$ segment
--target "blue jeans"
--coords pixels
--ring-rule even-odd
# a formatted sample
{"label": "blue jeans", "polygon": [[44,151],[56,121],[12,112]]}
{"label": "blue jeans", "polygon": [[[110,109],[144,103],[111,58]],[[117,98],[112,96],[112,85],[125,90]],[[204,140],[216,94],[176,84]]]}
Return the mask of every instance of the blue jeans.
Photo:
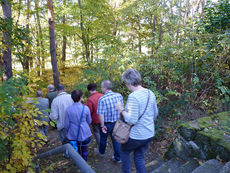
{"label": "blue jeans", "polygon": [[92,131],[96,140],[97,146],[98,149],[100,145],[100,124],[92,124]]}
{"label": "blue jeans", "polygon": [[[58,131],[59,133],[59,137],[62,144],[63,145],[69,142],[67,138],[67,133],[64,127],[63,129],[62,129]],[[67,150],[64,154],[65,156],[65,157],[69,158],[69,154]]]}
{"label": "blue jeans", "polygon": [[128,142],[124,144],[121,145],[121,152],[122,168],[122,172],[125,173],[129,173],[131,172],[130,159],[130,153],[133,152],[134,152],[134,161],[137,173],[146,173],[145,163],[144,156],[145,158],[145,153],[147,149],[152,138],[151,138],[144,140],[137,140],[129,138]]}
{"label": "blue jeans", "polygon": [[65,129],[65,128],[62,129],[57,132],[59,132],[59,136],[60,140],[63,145],[66,143],[68,143],[67,137],[67,133]]}
{"label": "blue jeans", "polygon": [[115,160],[120,161],[120,143],[119,143],[113,138],[112,134],[115,123],[115,122],[113,123],[105,123],[105,125],[107,128],[107,133],[103,133],[101,129],[100,130],[100,143],[99,150],[100,154],[104,154],[105,153],[107,138],[110,133],[110,135],[113,145],[114,152],[114,156]]}

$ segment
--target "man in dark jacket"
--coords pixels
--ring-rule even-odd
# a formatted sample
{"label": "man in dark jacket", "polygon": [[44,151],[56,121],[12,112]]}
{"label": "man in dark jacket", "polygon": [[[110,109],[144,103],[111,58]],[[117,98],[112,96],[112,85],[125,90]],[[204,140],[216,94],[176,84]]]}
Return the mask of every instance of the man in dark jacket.
{"label": "man in dark jacket", "polygon": [[48,97],[49,101],[49,107],[51,110],[51,104],[53,100],[57,95],[57,91],[55,91],[54,87],[55,86],[51,84],[49,85],[48,86],[48,92],[46,96],[47,99]]}

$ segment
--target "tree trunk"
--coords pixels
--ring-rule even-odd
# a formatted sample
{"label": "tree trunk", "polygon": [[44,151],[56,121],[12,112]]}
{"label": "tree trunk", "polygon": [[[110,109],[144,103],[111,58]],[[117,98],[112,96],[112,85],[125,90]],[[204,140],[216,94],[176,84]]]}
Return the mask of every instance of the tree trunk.
{"label": "tree trunk", "polygon": [[89,55],[90,57],[88,47],[88,43],[85,36],[85,31],[83,21],[82,13],[81,0],[78,0],[78,3],[80,11],[80,24],[82,35],[82,39],[84,46],[85,50],[86,60],[89,66]]}
{"label": "tree trunk", "polygon": [[55,33],[54,20],[53,5],[53,1],[51,0],[47,0],[48,12],[49,31],[50,43],[50,49],[51,59],[53,74],[54,83],[55,87],[57,87],[59,83],[59,74],[57,64],[56,52],[55,41]]}
{"label": "tree trunk", "polygon": [[[176,38],[176,42],[179,46],[180,48],[181,44],[180,32],[181,26],[181,19],[179,19],[178,22],[177,27]],[[182,11],[181,2],[182,4],[181,0],[179,2],[179,10],[178,8],[179,12],[179,17],[183,18],[182,17],[181,9]]]}
{"label": "tree trunk", "polygon": [[40,42],[38,38],[40,37],[39,34],[39,30],[37,33],[37,40],[36,38],[37,46],[37,50],[36,48],[37,52],[36,65],[37,71],[37,75],[40,76],[41,74],[41,65],[40,67],[41,59],[40,61],[41,58],[40,53],[41,55],[40,46]]}
{"label": "tree trunk", "polygon": [[[11,54],[10,43],[11,36],[8,34],[11,34],[11,31],[7,30],[9,31],[3,31],[3,36],[2,34],[3,40],[3,44],[5,48],[2,51],[2,55],[4,71],[3,76],[3,81],[7,80],[12,77],[12,61]],[[3,11],[3,18],[5,22],[9,24],[12,16],[11,15],[11,4],[10,2],[6,0],[7,1],[1,1],[1,3]]]}
{"label": "tree trunk", "polygon": [[93,42],[91,40],[91,49],[90,58],[91,56],[90,61],[91,62],[93,62],[94,50]]}
{"label": "tree trunk", "polygon": [[151,55],[152,57],[154,53],[155,43],[156,28],[156,15],[152,16],[152,19],[150,20],[150,24],[152,28],[152,42],[151,51]]}
{"label": "tree trunk", "polygon": [[184,26],[185,26],[187,21],[190,9],[189,4],[190,3],[189,0],[186,0],[186,7],[184,17]]}
{"label": "tree trunk", "polygon": [[138,20],[138,31],[139,29],[138,36],[138,46],[139,54],[142,54],[142,47],[141,34],[141,22],[139,17]]}
{"label": "tree trunk", "polygon": [[41,58],[42,61],[41,62],[40,60],[41,64],[42,73],[44,73],[45,67],[45,57],[43,41],[43,35],[41,25],[39,11],[39,0],[35,0],[35,6],[37,19],[38,31],[39,45],[38,49],[40,50],[38,56],[39,60]]}
{"label": "tree trunk", "polygon": [[[29,72],[29,60],[32,59],[28,56],[29,52],[29,46],[26,46],[26,53],[27,55],[26,56],[24,68],[26,68],[23,70],[27,70],[25,71]],[[30,0],[27,0],[27,7],[26,22],[26,27],[29,31],[29,24],[30,14],[29,9],[30,11]],[[28,43],[27,45],[29,45]]]}
{"label": "tree trunk", "polygon": [[[62,53],[62,62],[64,67],[65,67],[66,53],[66,47],[67,39],[64,33],[63,38]],[[66,22],[66,20],[65,13],[62,18],[62,20],[63,26]],[[63,4],[65,7],[66,3],[66,0],[63,0]]]}

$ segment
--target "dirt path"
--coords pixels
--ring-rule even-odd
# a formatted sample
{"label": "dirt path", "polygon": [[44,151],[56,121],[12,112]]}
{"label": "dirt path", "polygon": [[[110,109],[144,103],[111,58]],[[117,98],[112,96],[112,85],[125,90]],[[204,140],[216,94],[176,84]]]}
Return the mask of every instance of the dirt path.
{"label": "dirt path", "polygon": [[[110,138],[109,138],[107,146],[105,156],[101,157],[93,152],[96,145],[94,138],[92,136],[92,142],[89,147],[88,164],[94,169],[96,173],[117,173],[121,172],[121,164],[116,163],[111,160],[113,154],[113,150],[112,145]],[[73,173],[77,172],[77,168],[70,159],[68,159],[64,158],[61,153],[60,155],[52,156],[46,159],[42,159],[39,164],[40,164],[40,171],[49,172],[49,173],[53,172],[58,173]],[[43,146],[42,150],[39,151],[39,153],[47,151],[61,145],[61,144],[58,137],[58,133],[56,129],[50,129],[49,132],[48,138],[49,142],[45,145]],[[146,153],[146,163],[147,163],[153,160],[157,157],[152,148],[151,145]],[[135,170],[134,165],[132,162],[133,170]]]}

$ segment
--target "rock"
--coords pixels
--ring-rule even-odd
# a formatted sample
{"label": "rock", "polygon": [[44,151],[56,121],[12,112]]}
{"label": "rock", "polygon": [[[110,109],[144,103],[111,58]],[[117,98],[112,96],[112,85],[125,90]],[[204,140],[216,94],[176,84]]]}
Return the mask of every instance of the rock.
{"label": "rock", "polygon": [[193,159],[189,161],[184,164],[173,172],[177,173],[190,173],[191,172],[199,166],[199,163],[195,160]]}
{"label": "rock", "polygon": [[173,142],[166,153],[165,152],[164,158],[170,159],[176,156],[177,157],[185,161],[189,161],[190,160],[194,157],[201,159],[205,159],[206,157],[205,153],[204,152],[197,144],[192,141],[187,142],[183,137],[179,135]]}
{"label": "rock", "polygon": [[174,147],[173,142],[172,142],[169,147],[167,151],[164,153],[163,158],[165,158],[169,160],[175,157],[176,155],[176,153]]}
{"label": "rock", "polygon": [[230,161],[226,163],[221,170],[220,173],[230,173]]}
{"label": "rock", "polygon": [[172,173],[172,171],[173,171],[180,167],[181,165],[181,163],[175,158],[172,159],[167,162],[163,164],[159,167],[150,173]]}
{"label": "rock", "polygon": [[153,170],[157,168],[161,165],[165,163],[163,159],[159,158],[158,158],[154,160],[147,164],[146,163],[146,168],[147,172],[151,172],[149,171]]}
{"label": "rock", "polygon": [[188,144],[188,150],[190,154],[190,156],[202,159],[205,159],[206,157],[206,155],[204,151],[194,142],[193,141],[189,141]]}
{"label": "rock", "polygon": [[210,160],[209,160],[204,163],[200,166],[196,168],[196,169],[191,172],[193,173],[219,173],[222,167],[223,167],[219,162],[218,160],[214,159]]}
{"label": "rock", "polygon": [[[186,140],[181,142],[181,138],[179,136],[175,139],[174,148],[176,143],[177,143],[185,148],[187,147],[190,151],[189,151],[192,157],[196,157],[200,159],[213,159],[219,156],[222,160],[226,161],[230,161],[230,112],[222,112],[214,115],[198,119],[194,121],[188,122],[181,125],[178,129],[179,134]],[[169,153],[178,153],[178,148],[177,144],[175,149],[170,149]],[[193,141],[194,143],[187,144],[187,141]],[[199,148],[201,152],[196,149]]]}
{"label": "rock", "polygon": [[191,160],[190,154],[188,148],[188,142],[186,142],[186,141],[183,137],[179,136],[174,140],[173,144],[175,152],[175,155],[185,161]]}
{"label": "rock", "polygon": [[178,129],[178,131],[182,137],[183,136],[187,141],[193,140],[195,137],[197,131],[199,131],[195,128],[190,128],[192,127],[188,125],[190,124],[189,123],[183,124],[183,126],[180,126]]}

